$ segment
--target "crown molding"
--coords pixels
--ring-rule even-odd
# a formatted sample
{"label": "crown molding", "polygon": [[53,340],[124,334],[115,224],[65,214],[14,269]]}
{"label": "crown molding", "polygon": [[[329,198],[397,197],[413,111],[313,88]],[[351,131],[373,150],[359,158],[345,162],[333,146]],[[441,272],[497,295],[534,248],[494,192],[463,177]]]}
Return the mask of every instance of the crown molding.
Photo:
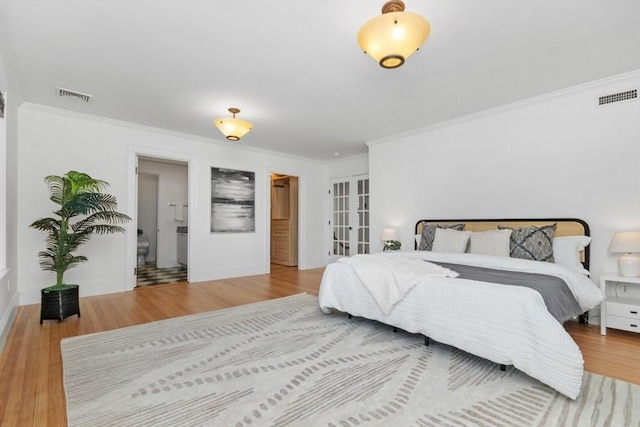
{"label": "crown molding", "polygon": [[452,119],[426,126],[410,130],[365,142],[368,147],[396,141],[400,139],[428,132],[437,129],[449,127],[480,118],[497,114],[503,112],[520,108],[566,95],[586,90],[595,87],[618,82],[632,78],[640,78],[640,69],[633,71],[604,78],[548,93],[534,97],[492,108]]}
{"label": "crown molding", "polygon": [[362,154],[357,154],[349,156],[341,157],[343,156],[329,160],[326,161],[327,164],[334,165],[351,161],[362,159],[368,159],[368,153],[360,153]]}
{"label": "crown molding", "polygon": [[141,131],[190,140],[196,142],[211,144],[228,149],[236,150],[246,152],[274,155],[321,165],[327,163],[324,161],[298,156],[289,153],[281,152],[243,145],[236,144],[232,145],[228,142],[181,132],[164,129],[121,120],[114,119],[75,111],[28,102],[24,102],[20,107],[28,110],[41,111],[64,116],[73,117],[96,122]]}

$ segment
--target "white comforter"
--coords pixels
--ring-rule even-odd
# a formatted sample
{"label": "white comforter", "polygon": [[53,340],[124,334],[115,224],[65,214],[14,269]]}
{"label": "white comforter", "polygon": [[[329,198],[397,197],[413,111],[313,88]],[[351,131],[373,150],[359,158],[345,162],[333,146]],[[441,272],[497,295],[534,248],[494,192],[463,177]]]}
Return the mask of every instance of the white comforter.
{"label": "white comforter", "polygon": [[343,262],[352,267],[363,285],[370,293],[384,314],[388,315],[396,303],[403,299],[408,292],[420,281],[429,278],[459,277],[459,274],[441,266],[418,259],[413,259],[395,254],[382,254],[362,255],[340,258],[337,262]]}
{"label": "white comforter", "polygon": [[[526,287],[508,286],[457,278],[431,278],[422,280],[406,294],[405,298],[398,302],[388,314],[384,314],[370,292],[366,290],[353,269],[348,264],[340,262],[329,265],[325,271],[319,292],[319,304],[323,312],[330,313],[332,308],[385,323],[413,333],[420,333],[433,339],[500,364],[510,364],[573,399],[579,395],[583,373],[583,358],[575,342],[547,310],[539,293]],[[463,264],[552,275],[565,279],[580,305],[585,311],[598,305],[602,300],[601,292],[586,276],[560,265],[508,258],[467,254],[446,254],[422,251],[401,253],[404,257],[425,259],[430,261]]]}

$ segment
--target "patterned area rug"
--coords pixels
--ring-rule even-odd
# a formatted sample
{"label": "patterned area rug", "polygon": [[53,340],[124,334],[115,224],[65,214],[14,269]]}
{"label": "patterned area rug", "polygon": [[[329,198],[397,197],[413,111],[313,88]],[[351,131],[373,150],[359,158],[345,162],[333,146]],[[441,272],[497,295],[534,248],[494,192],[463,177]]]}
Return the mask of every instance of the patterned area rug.
{"label": "patterned area rug", "polygon": [[362,319],[348,319],[342,312],[327,316],[320,312],[316,297],[302,294],[296,296],[162,321],[96,334],[63,339],[62,349],[68,421],[70,426],[323,426],[526,426],[638,426],[640,422],[640,387],[586,372],[582,391],[577,400],[571,401],[548,387],[510,367],[502,373],[496,365],[440,343],[426,347],[421,336],[402,332],[393,333],[390,327]]}

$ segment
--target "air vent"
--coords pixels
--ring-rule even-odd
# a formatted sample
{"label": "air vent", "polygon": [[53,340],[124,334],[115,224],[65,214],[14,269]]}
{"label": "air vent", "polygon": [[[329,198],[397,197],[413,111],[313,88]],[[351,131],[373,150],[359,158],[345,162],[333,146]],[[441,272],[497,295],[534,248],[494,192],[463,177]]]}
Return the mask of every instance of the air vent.
{"label": "air vent", "polygon": [[602,96],[598,98],[598,105],[601,106],[622,101],[633,99],[637,98],[638,94],[638,89],[629,90],[624,92]]}
{"label": "air vent", "polygon": [[58,87],[57,89],[57,93],[58,97],[65,98],[74,98],[82,101],[86,103],[90,101],[93,96],[91,95],[78,92]]}

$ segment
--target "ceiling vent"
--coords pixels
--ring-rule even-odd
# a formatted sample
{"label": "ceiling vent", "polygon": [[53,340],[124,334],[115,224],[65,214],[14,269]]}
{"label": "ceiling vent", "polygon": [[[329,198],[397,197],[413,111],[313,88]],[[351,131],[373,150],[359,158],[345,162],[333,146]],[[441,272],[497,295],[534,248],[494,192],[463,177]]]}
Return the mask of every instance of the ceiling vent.
{"label": "ceiling vent", "polygon": [[630,90],[613,94],[598,97],[598,106],[602,106],[622,101],[633,99],[637,99],[638,93],[638,89]]}
{"label": "ceiling vent", "polygon": [[87,103],[92,99],[93,95],[86,94],[58,87],[57,90],[57,96],[63,98],[74,98],[84,102]]}

